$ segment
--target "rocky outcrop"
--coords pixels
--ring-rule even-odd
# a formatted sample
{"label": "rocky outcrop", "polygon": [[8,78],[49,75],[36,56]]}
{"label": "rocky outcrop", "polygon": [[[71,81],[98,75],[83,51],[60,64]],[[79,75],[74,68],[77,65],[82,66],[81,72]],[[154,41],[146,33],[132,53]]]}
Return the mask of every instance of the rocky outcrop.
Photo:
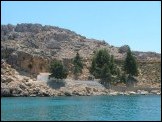
{"label": "rocky outcrop", "polygon": [[[81,96],[86,95],[99,95],[104,94],[104,92],[105,88],[98,83],[99,84],[95,84],[92,80],[87,86],[86,82],[70,80],[67,79],[66,81],[48,81],[54,83],[49,83],[38,81],[29,77],[23,76],[18,72],[14,69],[8,64],[3,60],[1,60],[1,69],[2,67],[1,74],[1,96],[57,96],[64,95],[68,96],[77,95]],[[58,88],[55,87],[58,86]]]}
{"label": "rocky outcrop", "polygon": [[1,61],[1,69],[2,67],[1,74],[1,96],[30,96],[34,95],[39,96],[47,96],[56,95],[56,93],[54,89],[52,89],[45,84],[47,83],[41,82],[37,82],[36,80],[32,79],[29,77],[23,76],[21,75],[14,69],[4,61]]}

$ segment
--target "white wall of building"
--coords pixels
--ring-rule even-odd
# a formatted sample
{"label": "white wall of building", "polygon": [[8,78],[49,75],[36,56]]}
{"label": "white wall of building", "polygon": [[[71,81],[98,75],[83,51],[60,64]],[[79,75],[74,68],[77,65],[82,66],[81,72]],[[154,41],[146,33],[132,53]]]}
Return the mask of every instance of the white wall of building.
{"label": "white wall of building", "polygon": [[39,73],[41,74],[37,75],[37,81],[42,81],[47,82],[49,77],[50,73]]}

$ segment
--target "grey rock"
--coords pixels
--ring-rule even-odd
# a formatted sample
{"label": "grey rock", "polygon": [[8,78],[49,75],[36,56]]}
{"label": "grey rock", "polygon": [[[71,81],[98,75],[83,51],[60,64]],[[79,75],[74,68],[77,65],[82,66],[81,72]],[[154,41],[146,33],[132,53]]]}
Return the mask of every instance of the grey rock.
{"label": "grey rock", "polygon": [[67,96],[72,96],[72,93],[68,91],[67,90],[64,94]]}
{"label": "grey rock", "polygon": [[118,50],[119,53],[126,53],[128,50],[129,46],[128,45],[125,45],[121,46]]}
{"label": "grey rock", "polygon": [[4,96],[2,97],[7,97],[12,96],[10,92],[10,89],[8,88],[1,88],[1,97]]}

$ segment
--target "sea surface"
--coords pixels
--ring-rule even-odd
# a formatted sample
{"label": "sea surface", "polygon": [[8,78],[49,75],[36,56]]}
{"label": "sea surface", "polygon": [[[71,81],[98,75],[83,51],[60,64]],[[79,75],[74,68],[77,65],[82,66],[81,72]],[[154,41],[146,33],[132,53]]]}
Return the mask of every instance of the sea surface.
{"label": "sea surface", "polygon": [[91,120],[91,121],[95,120],[99,121],[100,120],[120,120],[124,121],[131,120],[137,121],[138,120],[150,120],[148,121],[157,120],[161,120],[161,96],[157,95],[137,95],[125,96],[119,95],[121,96],[83,96],[61,97],[13,97],[1,98],[1,120],[17,120],[21,121],[26,120],[40,120],[38,121],[45,120],[59,120],[57,121],[63,120],[72,121],[76,120],[80,121],[85,120]]}

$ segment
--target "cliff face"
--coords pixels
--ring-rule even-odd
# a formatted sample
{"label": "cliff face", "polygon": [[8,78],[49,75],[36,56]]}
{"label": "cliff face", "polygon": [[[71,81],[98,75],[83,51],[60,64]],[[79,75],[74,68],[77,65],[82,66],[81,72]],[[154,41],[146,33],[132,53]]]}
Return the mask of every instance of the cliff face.
{"label": "cliff face", "polygon": [[[127,49],[127,45],[120,47],[115,47],[110,45],[104,41],[97,40],[93,39],[89,39],[74,32],[69,30],[57,27],[51,26],[43,26],[39,24],[17,24],[16,26],[12,25],[1,25],[1,59],[6,59],[9,64],[13,67],[19,70],[23,70],[31,74],[36,76],[40,72],[45,72],[49,70],[49,65],[51,61],[57,59],[62,60],[69,70],[69,78],[73,77],[71,68],[72,68],[71,60],[78,51],[81,57],[83,57],[84,65],[83,73],[80,77],[80,79],[87,79],[89,74],[89,68],[91,63],[91,59],[94,51],[100,48],[105,48],[114,56],[116,60],[123,60],[125,57]],[[145,62],[140,64],[140,68],[141,74],[139,77],[140,79],[145,78],[145,80],[156,81],[161,81],[161,74],[160,76],[161,70],[161,54],[156,53],[152,52],[142,52],[134,51],[134,54],[139,62]],[[152,78],[149,74],[155,74]]]}

